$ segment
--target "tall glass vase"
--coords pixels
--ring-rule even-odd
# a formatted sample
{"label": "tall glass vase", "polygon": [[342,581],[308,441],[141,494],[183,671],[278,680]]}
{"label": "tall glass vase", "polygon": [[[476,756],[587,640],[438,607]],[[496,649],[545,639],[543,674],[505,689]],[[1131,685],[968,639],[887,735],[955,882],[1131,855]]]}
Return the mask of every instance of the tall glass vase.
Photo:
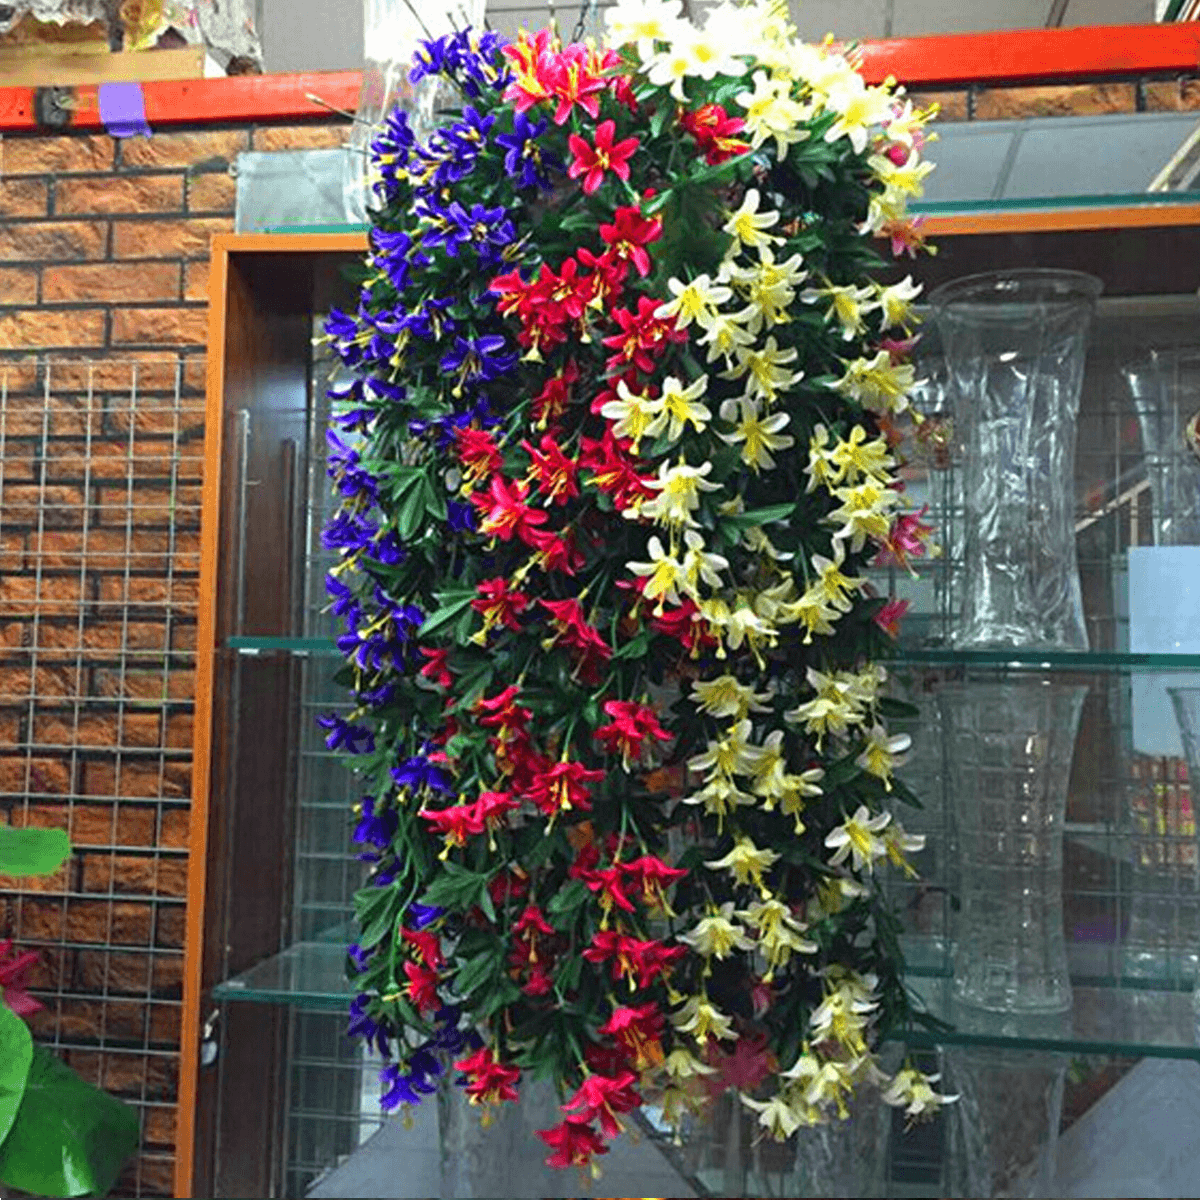
{"label": "tall glass vase", "polygon": [[1075,545],[1073,492],[1075,432],[1088,330],[1101,282],[1077,272],[1030,270],[972,276],[945,284],[930,296],[953,388],[956,424],[965,443],[964,489],[966,520],[962,616],[954,640],[959,647],[1019,647],[1085,650],[1087,646]]}
{"label": "tall glass vase", "polygon": [[1154,546],[1200,545],[1200,462],[1186,440],[1188,424],[1200,411],[1200,349],[1151,350],[1146,359],[1124,366],[1123,374],[1138,417],[1152,506],[1151,539]]}
{"label": "tall glass vase", "polygon": [[415,7],[410,0],[363,0],[364,46],[364,67],[355,119],[347,142],[343,170],[343,207],[348,224],[366,224],[368,210],[374,206],[375,175],[369,149],[382,130],[388,114],[398,105],[408,113],[411,126],[418,137],[426,137],[436,123],[436,110],[443,87],[437,77],[427,77],[414,85],[409,78],[413,55],[422,39],[439,37],[468,27],[482,27],[485,0],[440,0]]}
{"label": "tall glass vase", "polygon": [[1063,924],[1062,832],[1067,788],[1080,714],[1087,689],[1039,676],[950,686],[940,690],[939,701],[960,866],[961,902],[953,962],[955,998],[962,1004],[996,1012],[1051,1013],[1069,1009],[1072,1000]]}

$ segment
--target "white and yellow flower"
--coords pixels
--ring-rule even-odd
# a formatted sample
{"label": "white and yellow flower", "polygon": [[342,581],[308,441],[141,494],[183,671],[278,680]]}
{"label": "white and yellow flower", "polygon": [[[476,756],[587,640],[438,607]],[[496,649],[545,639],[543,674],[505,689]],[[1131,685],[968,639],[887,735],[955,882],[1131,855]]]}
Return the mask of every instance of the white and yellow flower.
{"label": "white and yellow flower", "polygon": [[852,284],[838,285],[829,283],[824,286],[806,289],[800,296],[801,300],[808,303],[828,302],[826,321],[836,321],[841,328],[843,338],[848,341],[863,335],[866,330],[865,317],[880,306],[874,289],[868,286],[858,287]]}
{"label": "white and yellow flower", "polygon": [[796,441],[791,435],[780,432],[791,422],[789,413],[782,410],[763,417],[757,401],[744,395],[735,402],[726,401],[722,406],[722,416],[728,420],[725,404],[736,403],[738,415],[733,433],[718,433],[719,437],[729,445],[741,445],[741,460],[755,472],[773,469],[776,464],[771,452],[790,448]]}
{"label": "white and yellow flower", "polygon": [[896,463],[884,438],[878,437],[868,440],[866,430],[860,425],[855,425],[846,439],[840,439],[827,454],[828,461],[836,470],[832,476],[826,473],[830,488],[840,483],[855,484],[864,478],[870,478],[887,485],[894,481],[889,471]]}
{"label": "white and yellow flower", "polygon": [[698,995],[687,999],[681,1011],[672,1015],[672,1023],[679,1032],[690,1034],[699,1045],[704,1046],[712,1036],[724,1041],[734,1038],[732,1019],[711,1003],[706,995]]}
{"label": "white and yellow flower", "polygon": [[745,1106],[758,1113],[758,1122],[769,1135],[777,1142],[786,1141],[803,1123],[792,1107],[781,1093],[766,1100],[758,1100],[743,1094],[739,1097]]}
{"label": "white and yellow flower", "polygon": [[668,376],[663,380],[659,402],[662,406],[658,417],[647,429],[647,435],[656,436],[665,430],[669,443],[677,441],[689,423],[698,432],[702,432],[712,418],[712,412],[699,400],[707,391],[708,377],[705,373],[686,387],[676,376]]}
{"label": "white and yellow flower", "polygon": [[860,358],[847,361],[845,374],[832,385],[835,390],[870,410],[882,414],[898,414],[908,409],[908,394],[916,385],[915,370],[911,363],[894,363],[886,350],[881,350],[870,358]]}
{"label": "white and yellow flower", "polygon": [[731,213],[721,230],[735,239],[735,244],[745,248],[769,249],[770,245],[781,240],[778,236],[766,232],[779,222],[779,212],[770,210],[758,211],[761,196],[757,188],[750,188],[746,192],[740,207]]}
{"label": "white and yellow flower", "polygon": [[877,834],[891,822],[891,813],[884,811],[872,816],[866,805],[860,805],[853,815],[828,833],[823,844],[836,852],[829,859],[830,866],[838,866],[847,859],[851,858],[851,869],[872,871],[875,862],[887,854],[886,844]]}
{"label": "white and yellow flower", "polygon": [[834,142],[843,137],[848,138],[856,153],[861,154],[866,148],[872,127],[884,125],[891,119],[893,98],[887,88],[868,86],[858,72],[849,69],[826,90],[824,108],[837,114],[837,119],[825,134],[826,142]]}
{"label": "white and yellow flower", "polygon": [[776,338],[772,334],[761,347],[739,346],[734,348],[735,365],[721,374],[723,378],[735,380],[747,377],[746,394],[751,398],[763,398],[769,405],[775,401],[779,392],[788,389],[801,380],[805,374],[801,371],[789,371],[785,369],[786,365],[797,360],[798,352],[795,347],[779,348]]}
{"label": "white and yellow flower", "polygon": [[636,576],[648,578],[642,594],[646,600],[657,600],[656,615],[662,615],[664,602],[675,604],[680,602],[679,588],[686,578],[683,566],[674,556],[666,552],[658,536],[650,536],[647,546],[650,562],[628,562],[625,567]]}
{"label": "white and yellow flower", "polygon": [[709,715],[720,718],[732,717],[740,721],[751,712],[770,712],[770,706],[766,703],[770,698],[770,692],[757,693],[751,686],[740,683],[731,675],[725,674],[711,680],[693,680],[691,686],[691,697],[696,706]]}
{"label": "white and yellow flower", "polygon": [[769,140],[774,140],[778,159],[786,158],[789,146],[805,139],[810,135],[805,123],[811,113],[808,108],[791,98],[789,81],[771,76],[765,71],[759,70],[753,74],[753,90],[739,93],[735,100],[745,111],[745,131],[749,135],[752,147],[757,149]]}
{"label": "white and yellow flower", "polygon": [[959,1095],[944,1095],[934,1091],[932,1085],[940,1081],[940,1074],[928,1075],[913,1068],[904,1068],[881,1090],[880,1097],[885,1103],[893,1107],[902,1108],[911,1122],[932,1117],[941,1107],[959,1099]]}
{"label": "white and yellow flower", "polygon": [[881,311],[881,332],[897,327],[907,333],[919,322],[912,310],[912,303],[922,292],[922,285],[913,282],[911,275],[906,275],[904,279],[894,284],[879,289],[878,295]]}
{"label": "white and yellow flower", "polygon": [[643,393],[633,393],[623,379],[617,383],[618,399],[606,402],[601,408],[601,415],[613,423],[613,432],[616,437],[632,439],[632,450],[634,454],[638,453],[641,440],[647,436],[653,436],[651,430],[662,413],[663,403],[661,399],[649,397]]}
{"label": "white and yellow flower", "polygon": [[724,960],[737,950],[753,950],[755,945],[742,926],[733,921],[734,910],[732,902],[727,902],[701,919],[688,931],[678,935],[678,940],[685,943],[706,959]]}
{"label": "white and yellow flower", "polygon": [[911,737],[907,734],[889,736],[885,727],[877,723],[867,730],[865,747],[855,760],[860,769],[882,780],[890,792],[892,774],[895,768],[903,763],[905,753],[911,746]]}
{"label": "white and yellow flower", "polygon": [[676,328],[683,329],[695,322],[706,328],[716,316],[720,306],[728,302],[733,296],[733,289],[723,284],[712,281],[706,272],[686,283],[676,278],[669,279],[666,285],[674,298],[660,306],[654,314],[660,319],[675,318]]}
{"label": "white and yellow flower", "polygon": [[708,481],[706,477],[712,471],[712,462],[706,462],[699,467],[692,467],[681,458],[676,464],[661,463],[657,478],[647,480],[647,485],[657,492],[657,496],[643,502],[638,515],[646,516],[674,530],[698,525],[692,514],[699,508],[700,493],[720,490],[720,485]]}
{"label": "white and yellow flower", "polygon": [[735,844],[728,854],[717,860],[708,861],[705,865],[714,870],[727,870],[734,878],[737,883],[744,885],[752,884],[760,889],[765,896],[770,894],[763,882],[763,874],[781,857],[777,852],[767,849],[759,849],[747,835],[736,838]]}
{"label": "white and yellow flower", "polygon": [[682,0],[620,0],[605,13],[609,43],[616,47],[636,43],[639,56],[644,61],[653,55],[656,42],[672,43],[688,25],[682,15]]}

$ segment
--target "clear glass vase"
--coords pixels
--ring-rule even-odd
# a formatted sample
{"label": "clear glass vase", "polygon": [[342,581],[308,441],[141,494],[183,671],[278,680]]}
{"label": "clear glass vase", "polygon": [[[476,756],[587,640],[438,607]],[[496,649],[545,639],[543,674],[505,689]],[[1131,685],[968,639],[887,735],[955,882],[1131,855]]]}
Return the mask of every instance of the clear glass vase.
{"label": "clear glass vase", "polygon": [[558,1169],[544,1165],[548,1150],[535,1131],[555,1125],[563,1118],[554,1090],[548,1083],[525,1081],[518,1101],[501,1106],[484,1126],[480,1112],[451,1081],[443,1084],[438,1095],[442,1197],[536,1197],[560,1195],[621,1197],[660,1196],[884,1196],[892,1112],[870,1088],[854,1099],[848,1120],[798,1132],[782,1144],[764,1136],[756,1114],[741,1103],[735,1091],[726,1091],[676,1134],[660,1123],[661,1112],[651,1102],[638,1113],[621,1117],[627,1131],[611,1142],[607,1153],[594,1159],[593,1170]]}
{"label": "clear glass vase", "polygon": [[1076,553],[1073,514],[1075,430],[1089,326],[1101,282],[1077,272],[1030,270],[970,276],[941,286],[930,296],[952,384],[955,420],[965,448],[964,483],[966,518],[962,617],[954,638],[959,647],[1011,646],[1082,650],[1087,648]]}
{"label": "clear glass vase", "polygon": [[1123,374],[1138,417],[1152,506],[1151,537],[1154,546],[1200,545],[1200,463],[1187,441],[1187,426],[1200,410],[1200,349],[1152,350],[1146,359],[1123,367]]}
{"label": "clear glass vase", "polygon": [[1072,1001],[1064,936],[1062,837],[1066,797],[1077,729],[1087,688],[1038,676],[949,686],[938,692],[961,889],[953,962],[954,994],[959,1003],[995,1012],[1052,1013],[1069,1009]]}
{"label": "clear glass vase", "polygon": [[363,0],[364,65],[357,110],[346,148],[343,171],[343,207],[348,224],[366,224],[368,211],[375,204],[374,187],[376,177],[369,150],[393,108],[399,106],[409,113],[410,124],[419,138],[427,136],[437,122],[436,111],[446,86],[433,76],[413,84],[409,77],[413,56],[421,40],[438,37],[469,27],[482,27],[485,0],[441,0],[416,7],[408,0]]}

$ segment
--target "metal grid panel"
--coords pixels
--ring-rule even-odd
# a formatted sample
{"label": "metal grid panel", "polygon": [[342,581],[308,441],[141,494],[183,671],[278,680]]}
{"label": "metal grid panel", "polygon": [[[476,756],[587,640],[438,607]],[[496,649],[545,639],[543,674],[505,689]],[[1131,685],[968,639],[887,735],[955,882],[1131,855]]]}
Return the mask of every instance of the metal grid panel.
{"label": "metal grid panel", "polygon": [[186,884],[204,407],[202,357],[84,361],[45,359],[0,362],[0,819],[14,826],[60,827],[69,831],[75,852],[55,876],[19,881],[0,879],[0,933],[41,954],[32,990],[45,1007],[32,1021],[35,1033],[86,1078],[138,1106],[142,1117],[142,1152],[116,1186],[120,1196],[171,1196],[177,1095]]}

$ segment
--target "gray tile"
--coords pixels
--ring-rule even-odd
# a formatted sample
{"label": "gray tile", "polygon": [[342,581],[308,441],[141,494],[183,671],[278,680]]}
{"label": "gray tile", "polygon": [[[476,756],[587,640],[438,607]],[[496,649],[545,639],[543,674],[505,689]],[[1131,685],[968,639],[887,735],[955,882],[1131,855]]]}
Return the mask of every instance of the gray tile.
{"label": "gray tile", "polygon": [[791,17],[801,37],[808,41],[819,41],[830,33],[842,40],[877,39],[887,36],[887,20],[891,0],[790,0]]}
{"label": "gray tile", "polygon": [[1154,0],[1069,0],[1063,21],[1064,26],[1139,24],[1154,24]]}
{"label": "gray tile", "polygon": [[943,0],[894,0],[892,36],[916,36],[924,34],[959,32],[977,32],[990,30],[1044,27],[1052,0],[994,0],[990,3],[973,2],[953,4]]}

